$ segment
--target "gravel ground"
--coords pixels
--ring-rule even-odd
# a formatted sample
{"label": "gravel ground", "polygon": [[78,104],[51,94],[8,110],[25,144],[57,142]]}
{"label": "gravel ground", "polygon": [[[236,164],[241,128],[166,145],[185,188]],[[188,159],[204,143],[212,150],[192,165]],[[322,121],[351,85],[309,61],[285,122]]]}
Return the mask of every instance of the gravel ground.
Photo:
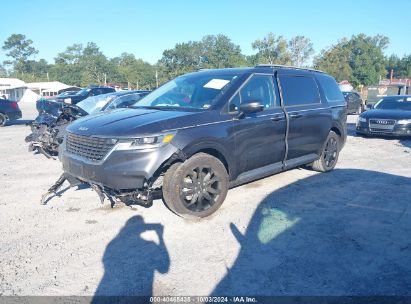
{"label": "gravel ground", "polygon": [[183,220],[170,212],[161,201],[155,201],[151,208],[101,205],[97,195],[89,189],[70,189],[44,206],[39,204],[41,196],[62,172],[59,162],[28,153],[24,137],[30,132],[24,122],[35,117],[34,104],[21,104],[24,119],[0,129],[0,272],[0,295],[149,295],[208,295],[212,294],[239,295],[365,295],[373,294],[396,295],[411,294],[411,153],[411,140],[405,140],[355,137],[353,132],[356,116],[349,116],[350,136],[341,154],[337,169],[330,173],[320,174],[304,169],[295,169],[230,190],[223,206],[216,214],[199,222]]}

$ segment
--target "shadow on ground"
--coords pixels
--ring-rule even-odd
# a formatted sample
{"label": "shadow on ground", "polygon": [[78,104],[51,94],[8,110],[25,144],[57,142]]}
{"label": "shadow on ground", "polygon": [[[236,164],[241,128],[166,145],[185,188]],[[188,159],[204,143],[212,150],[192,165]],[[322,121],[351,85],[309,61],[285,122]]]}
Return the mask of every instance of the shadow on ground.
{"label": "shadow on ground", "polygon": [[[159,224],[146,224],[140,215],[130,218],[118,234],[109,244],[106,249],[103,257],[104,269],[104,275],[95,293],[94,302],[95,303],[105,299],[98,296],[129,296],[142,295],[147,296],[152,295],[153,281],[154,272],[157,271],[164,273],[168,272],[170,262],[168,253],[163,238],[163,225]],[[141,234],[147,231],[153,231],[158,235],[159,244],[153,241],[149,241],[142,238]]]}
{"label": "shadow on ground", "polygon": [[400,143],[404,146],[410,148],[411,148],[411,138],[407,139],[400,139]]}
{"label": "shadow on ground", "polygon": [[241,246],[238,257],[226,275],[212,293],[216,295],[361,295],[411,295],[411,198],[411,178],[364,170],[341,169],[325,174],[318,174],[296,182],[269,194],[261,203],[252,218],[243,236],[234,224],[230,224],[231,230]]}

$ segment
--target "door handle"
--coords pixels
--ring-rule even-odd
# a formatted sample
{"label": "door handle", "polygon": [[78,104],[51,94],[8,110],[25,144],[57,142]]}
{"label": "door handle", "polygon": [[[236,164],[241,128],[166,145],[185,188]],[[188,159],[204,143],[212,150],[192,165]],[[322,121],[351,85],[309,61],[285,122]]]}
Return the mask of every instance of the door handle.
{"label": "door handle", "polygon": [[293,114],[289,116],[291,117],[289,118],[294,119],[300,118],[304,115],[300,114]]}

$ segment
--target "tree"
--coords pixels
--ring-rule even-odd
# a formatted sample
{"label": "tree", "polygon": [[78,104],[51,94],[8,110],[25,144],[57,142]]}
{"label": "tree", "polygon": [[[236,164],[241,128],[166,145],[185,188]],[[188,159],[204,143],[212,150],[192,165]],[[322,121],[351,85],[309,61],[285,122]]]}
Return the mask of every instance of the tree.
{"label": "tree", "polygon": [[8,74],[6,69],[1,63],[0,65],[0,77],[7,77]]}
{"label": "tree", "polygon": [[232,42],[227,36],[220,34],[216,36],[212,35],[208,35],[202,38],[201,43],[201,59],[202,57],[201,63],[202,67],[207,68],[223,68],[240,66],[246,63],[244,55],[242,55],[240,47]]}
{"label": "tree", "polygon": [[369,85],[378,83],[380,77],[384,77],[386,74],[385,66],[386,62],[383,53],[383,49],[387,47],[389,41],[387,37],[381,35],[377,35],[373,37],[368,36],[364,34],[353,36],[349,40],[345,38],[341,40],[335,45],[326,50],[323,50],[320,55],[315,58],[314,65],[317,68],[325,71],[332,75],[339,81],[346,79],[356,86],[361,85]]}
{"label": "tree", "polygon": [[117,63],[119,73],[123,78],[129,87],[143,89],[151,89],[155,88],[156,84],[155,73],[155,68],[151,65],[141,59],[136,59],[134,55],[129,53],[124,53],[114,59]]}
{"label": "tree", "polygon": [[348,43],[348,47],[351,51],[349,62],[353,72],[351,78],[351,82],[357,85],[361,84],[366,85],[377,84],[380,78],[386,76],[385,63],[385,59],[382,51],[387,47],[389,41],[387,37],[380,35],[372,37],[367,36],[364,34],[360,34],[356,36],[352,36]]}
{"label": "tree", "polygon": [[174,48],[163,51],[163,55],[158,64],[161,68],[167,79],[171,79],[179,75],[197,70],[202,68],[202,46],[200,42],[190,41],[189,42],[176,44]]}
{"label": "tree", "polygon": [[303,36],[296,36],[291,39],[288,44],[289,48],[291,61],[294,66],[301,67],[306,63],[313,54],[314,53],[313,44],[310,39]]}
{"label": "tree", "polygon": [[318,69],[322,70],[333,76],[339,82],[343,80],[350,80],[352,76],[352,69],[349,63],[350,54],[350,50],[348,47],[348,40],[344,38],[329,48],[321,51],[320,55],[314,58],[314,67]]}
{"label": "tree", "polygon": [[276,37],[274,33],[269,32],[263,39],[259,39],[255,40],[252,44],[252,48],[258,51],[257,55],[256,53],[258,63],[279,64],[291,64],[291,56],[287,48],[287,43],[286,39],[282,36]]}
{"label": "tree", "polygon": [[80,44],[73,44],[72,46],[68,46],[65,51],[59,53],[55,58],[55,64],[51,67],[50,72],[51,79],[54,79],[70,85],[81,86],[82,82],[83,74],[83,68],[80,63],[82,57],[83,51],[83,46]]}
{"label": "tree", "polygon": [[386,67],[387,73],[386,77],[390,79],[391,73],[391,69],[393,72],[393,77],[396,78],[411,78],[411,55],[404,55],[403,58],[399,58],[398,56],[393,54],[386,60]]}
{"label": "tree", "polygon": [[13,59],[10,61],[6,61],[5,63],[13,65],[14,70],[21,73],[27,72],[27,68],[26,61],[32,56],[39,52],[32,46],[33,42],[32,40],[26,38],[26,36],[21,34],[13,34],[9,36],[2,47],[3,50],[9,52],[5,54]]}

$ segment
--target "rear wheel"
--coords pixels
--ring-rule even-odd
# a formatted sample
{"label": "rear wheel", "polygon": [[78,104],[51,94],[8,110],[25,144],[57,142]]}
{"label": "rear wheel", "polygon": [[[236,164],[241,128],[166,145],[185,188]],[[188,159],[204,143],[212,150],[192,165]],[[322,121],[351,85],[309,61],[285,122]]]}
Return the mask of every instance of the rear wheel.
{"label": "rear wheel", "polygon": [[0,114],[0,127],[6,126],[5,125],[7,121],[7,118],[5,114],[1,113]]}
{"label": "rear wheel", "polygon": [[225,167],[219,159],[205,153],[197,153],[183,163],[178,163],[171,166],[167,171],[164,177],[163,188],[163,198],[165,203],[173,212],[182,217],[195,219],[196,218],[202,218],[210,215],[216,211],[224,201],[228,191],[228,175]]}
{"label": "rear wheel", "polygon": [[340,150],[340,138],[335,132],[331,131],[330,132],[324,145],[320,158],[316,161],[311,164],[312,169],[316,171],[322,172],[326,172],[331,171],[335,167],[337,163]]}

